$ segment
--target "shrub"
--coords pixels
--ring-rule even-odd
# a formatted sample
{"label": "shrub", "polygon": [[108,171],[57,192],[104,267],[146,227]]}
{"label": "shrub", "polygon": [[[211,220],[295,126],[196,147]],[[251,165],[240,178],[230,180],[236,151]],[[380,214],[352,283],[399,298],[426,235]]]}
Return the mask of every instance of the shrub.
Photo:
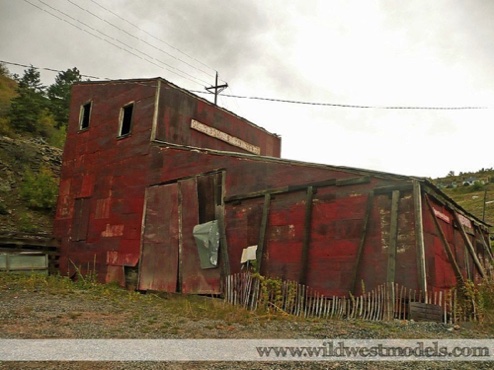
{"label": "shrub", "polygon": [[471,191],[473,192],[475,191],[479,191],[483,189],[484,188],[484,184],[483,183],[479,181],[475,181],[471,187]]}
{"label": "shrub", "polygon": [[51,171],[47,168],[41,168],[39,173],[35,174],[30,170],[25,171],[22,185],[20,190],[22,198],[27,202],[29,207],[35,209],[54,210],[56,204],[58,192],[58,184]]}
{"label": "shrub", "polygon": [[0,135],[11,137],[15,137],[15,133],[10,124],[10,122],[8,118],[4,117],[0,117]]}
{"label": "shrub", "polygon": [[17,221],[19,230],[23,232],[29,232],[27,233],[37,232],[40,230],[39,229],[32,215],[31,215],[27,212],[22,212],[19,216]]}

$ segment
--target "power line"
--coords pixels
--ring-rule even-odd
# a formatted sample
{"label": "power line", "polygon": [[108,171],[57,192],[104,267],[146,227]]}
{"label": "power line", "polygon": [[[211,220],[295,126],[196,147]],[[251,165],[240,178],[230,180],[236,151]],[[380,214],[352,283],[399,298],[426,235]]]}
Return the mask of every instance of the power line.
{"label": "power line", "polygon": [[215,72],[215,69],[211,67],[197,59],[184,52],[178,48],[155,36],[147,31],[140,28],[133,23],[124,18],[118,14],[100,4],[94,0],[89,0],[95,4],[99,7],[113,15],[141,32],[145,33],[145,34],[175,50],[194,61],[211,70]]}
{"label": "power line", "polygon": [[[96,14],[82,7],[71,0],[65,0],[78,8],[84,11],[103,22],[104,22],[121,32],[122,32],[131,37],[171,57],[199,71],[205,74],[210,77],[214,77],[214,74],[205,71],[181,59],[162,49],[131,33],[119,27],[103,18]],[[203,82],[205,81],[200,81]]]}
{"label": "power line", "polygon": [[[445,106],[441,107],[425,106],[387,106],[365,105],[340,104],[334,103],[311,102],[283,99],[238,95],[228,94],[223,94],[220,96],[225,97],[258,100],[294,104],[318,106],[325,106],[342,108],[361,109],[372,109],[395,110],[477,110],[490,109],[490,107],[484,106]],[[27,68],[32,67],[36,69],[40,69],[55,72],[62,72],[64,71],[51,68],[37,67],[30,65],[23,64],[0,60],[1,63],[25,67]],[[187,90],[193,93],[202,94],[208,94],[213,95],[213,93],[195,90]],[[81,74],[81,76],[90,78],[103,79],[113,81],[108,78],[104,78]]]}
{"label": "power line", "polygon": [[[206,84],[208,83],[193,76],[158,59],[154,58],[154,57],[139,50],[117,39],[102,32],[79,20],[53,7],[46,3],[42,0],[37,0],[46,6],[75,21],[94,31],[127,47],[135,51],[164,65],[188,76],[196,80],[197,81],[193,81],[188,78],[181,76],[182,77],[188,79],[188,80],[196,83],[199,81]],[[181,75],[167,68],[167,70],[176,74]],[[144,58],[140,58],[142,59],[152,63],[152,62]],[[139,56],[134,53],[131,52],[132,55]],[[162,68],[162,66],[156,66]]]}
{"label": "power line", "polygon": [[[341,104],[335,103],[311,102],[283,99],[262,97],[250,96],[244,96],[228,94],[223,94],[220,96],[233,98],[246,99],[268,101],[294,104],[318,106],[325,106],[342,108],[363,109],[399,110],[474,110],[489,109],[489,107],[481,106],[388,106],[366,105]],[[209,94],[209,92],[190,90],[192,93]]]}
{"label": "power line", "polygon": [[[0,59],[0,63],[28,68],[32,68],[40,70],[44,70],[52,72],[58,72],[56,73],[64,72],[64,71],[51,68],[43,67],[36,67],[32,65],[29,65],[17,63],[1,60]],[[96,79],[103,79],[111,81],[111,79],[107,78],[103,78],[89,75],[81,74],[79,76],[84,77]]]}
{"label": "power line", "polygon": [[[94,37],[106,42],[113,46],[118,48],[128,53],[156,66],[160,68],[160,69],[165,67],[156,63],[133,52],[125,48],[114,43],[107,39],[101,37],[62,18],[50,12],[43,8],[32,3],[28,0],[24,0],[24,1],[42,11],[80,30],[89,34]],[[88,25],[53,7],[40,0],[37,1],[56,11],[77,22],[82,24],[88,28],[120,43],[143,54],[144,55],[148,56],[148,55],[118,40],[99,31]],[[172,68],[182,73],[190,76],[194,79],[196,77],[189,75],[189,74],[169,65],[150,56],[150,57],[167,66],[170,67],[165,69],[183,78],[200,85],[207,82],[198,79],[195,81],[174,71],[169,69]],[[196,82],[201,81],[201,83]]]}

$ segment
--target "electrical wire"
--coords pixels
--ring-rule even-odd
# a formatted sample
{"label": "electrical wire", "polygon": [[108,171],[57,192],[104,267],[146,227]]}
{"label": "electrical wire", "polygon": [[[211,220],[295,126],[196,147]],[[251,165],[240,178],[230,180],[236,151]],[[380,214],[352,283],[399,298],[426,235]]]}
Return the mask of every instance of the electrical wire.
{"label": "electrical wire", "polygon": [[[210,77],[214,77],[214,74],[205,71],[177,57],[160,48],[159,48],[143,39],[119,27],[87,9],[82,7],[71,0],[65,0],[73,5],[82,10],[101,21],[106,23],[117,30],[124,33],[129,36],[167,55],[205,74]],[[202,82],[206,83],[208,82],[200,81]]]}
{"label": "electrical wire", "polygon": [[[32,65],[29,65],[17,63],[1,60],[0,59],[0,63],[28,68],[32,68],[40,70],[44,70],[52,72],[58,72],[56,73],[64,72],[64,71],[51,68],[43,67],[36,67]],[[111,79],[107,78],[103,78],[95,76],[80,74],[81,77],[85,77],[90,78],[102,80],[102,79],[111,81]]]}
{"label": "electrical wire", "polygon": [[[227,94],[221,94],[221,97],[258,100],[264,101],[285,103],[318,106],[324,106],[340,108],[363,109],[403,110],[477,110],[490,109],[490,107],[484,106],[445,106],[441,107],[437,106],[387,106],[365,105],[344,104],[332,103],[312,102],[292,100],[284,99],[237,95]],[[32,67],[36,69],[40,69],[55,72],[63,72],[62,70],[58,70],[51,68],[36,67],[29,65],[0,60],[1,63],[25,67]],[[187,91],[198,94],[203,94],[214,95],[211,92],[194,90],[187,90]],[[113,81],[108,78],[103,78],[80,74],[81,76],[90,78],[103,79]]]}
{"label": "electrical wire", "polygon": [[[60,17],[33,3],[28,0],[24,0],[24,1],[42,11],[80,30],[89,34],[94,37],[106,42],[113,46],[118,48],[138,58],[154,65],[161,69],[163,68],[183,78],[200,85],[203,83],[207,84],[208,83],[199,79],[195,81],[171,69],[172,68],[182,73],[191,76],[192,78],[196,78],[163,62],[158,60],[157,61],[169,67],[169,68],[164,67],[125,48],[114,43],[107,39],[101,37],[91,32],[72,23],[67,20]],[[37,1],[56,11],[62,14],[75,21],[84,25],[90,29],[131,48],[147,56],[148,55],[118,40],[99,31],[88,25],[53,7],[40,0]],[[156,58],[150,57],[154,60]],[[196,82],[200,81],[201,83]]]}
{"label": "electrical wire", "polygon": [[133,23],[124,18],[118,14],[100,4],[94,0],[89,0],[95,4],[102,9],[108,12],[141,32],[145,33],[145,34],[175,50],[194,61],[211,70],[215,72],[215,69],[211,67],[197,59],[184,52],[178,48],[155,36],[147,31],[140,28]]}
{"label": "electrical wire", "polygon": [[[396,110],[474,110],[489,109],[489,107],[483,106],[388,106],[366,105],[343,104],[335,103],[312,102],[283,99],[251,96],[246,96],[227,94],[221,94],[222,97],[226,97],[242,99],[246,99],[267,101],[285,103],[305,105],[322,106],[336,107],[341,108],[364,109]],[[190,90],[191,92],[201,94],[213,94],[209,92]]]}
{"label": "electrical wire", "polygon": [[[77,19],[51,6],[42,0],[38,0],[39,2],[52,9],[69,18],[102,35],[123,45],[128,48],[135,51],[168,67],[174,70],[184,74],[196,80],[195,82],[187,78],[188,80],[196,83],[198,81],[202,84],[207,84],[207,82],[195,77],[190,74],[172,66],[158,59],[131,46],[126,43],[104,33]],[[167,68],[167,70],[173,72],[173,71]],[[180,76],[181,75],[175,72],[174,73]],[[137,54],[131,53],[135,56]],[[147,59],[141,58],[147,61]],[[181,76],[185,78],[187,77]],[[158,67],[162,68],[161,66]]]}

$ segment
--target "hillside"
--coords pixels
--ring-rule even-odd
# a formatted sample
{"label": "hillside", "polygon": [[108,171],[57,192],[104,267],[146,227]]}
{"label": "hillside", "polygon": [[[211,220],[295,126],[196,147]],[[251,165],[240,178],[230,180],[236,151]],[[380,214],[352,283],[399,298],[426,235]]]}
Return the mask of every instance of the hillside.
{"label": "hillside", "polygon": [[484,219],[489,225],[494,225],[494,169],[481,169],[480,171],[468,173],[462,173],[456,176],[452,175],[445,177],[432,180],[438,187],[465,209],[480,219]]}
{"label": "hillside", "polygon": [[[0,136],[0,186],[0,232],[28,232],[51,233],[54,212],[52,207],[56,194],[58,179],[60,172],[62,150],[48,145],[41,139],[19,137],[14,139],[4,136]],[[40,198],[47,199],[50,203],[37,203],[33,201]],[[55,194],[52,193],[55,187]]]}
{"label": "hillside", "polygon": [[5,116],[8,112],[10,108],[10,103],[12,99],[17,95],[15,91],[17,84],[14,80],[0,73],[0,117]]}

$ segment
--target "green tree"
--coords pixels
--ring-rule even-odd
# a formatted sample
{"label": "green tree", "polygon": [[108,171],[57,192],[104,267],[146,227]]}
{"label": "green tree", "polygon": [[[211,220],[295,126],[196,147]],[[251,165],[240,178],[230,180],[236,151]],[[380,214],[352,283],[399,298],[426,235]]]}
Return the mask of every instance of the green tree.
{"label": "green tree", "polygon": [[11,125],[17,132],[25,132],[35,134],[39,134],[38,125],[38,121],[48,107],[48,101],[45,96],[45,87],[41,84],[40,73],[32,65],[29,69],[25,70],[22,78],[17,78],[18,85],[16,90],[18,95],[12,101],[10,112],[10,119]]}
{"label": "green tree", "polygon": [[49,168],[42,167],[38,173],[34,173],[27,168],[24,173],[23,180],[20,190],[22,198],[27,201],[29,207],[33,209],[37,209],[54,210],[56,204],[58,192],[58,184],[56,179],[52,172]]}
{"label": "green tree", "polygon": [[50,110],[54,117],[58,129],[68,125],[71,86],[75,83],[81,81],[81,76],[79,70],[75,67],[61,72],[56,76],[54,84],[50,85],[47,91],[47,94],[50,101]]}
{"label": "green tree", "polygon": [[9,77],[10,77],[10,73],[8,69],[4,63],[0,63],[0,76]]}

